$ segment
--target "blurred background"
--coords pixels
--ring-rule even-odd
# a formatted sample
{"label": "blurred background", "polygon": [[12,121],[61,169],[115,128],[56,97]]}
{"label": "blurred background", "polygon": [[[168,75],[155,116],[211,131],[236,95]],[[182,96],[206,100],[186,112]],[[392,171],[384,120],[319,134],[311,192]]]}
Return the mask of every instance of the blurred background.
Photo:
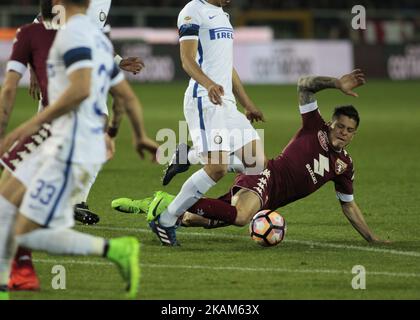
{"label": "blurred background", "polygon": [[[231,21],[235,28],[235,65],[245,83],[293,83],[300,75],[320,73],[334,75],[349,71],[356,66],[363,68],[370,78],[389,78],[395,80],[416,79],[420,78],[420,0],[393,0],[384,2],[379,0],[360,1],[308,0],[233,0],[231,6],[225,9],[231,14]],[[189,1],[183,0],[114,0],[107,21],[112,28],[111,36],[119,54],[123,56],[140,56],[146,61],[146,69],[139,76],[131,77],[131,81],[146,82],[167,82],[186,78],[179,62],[176,24],[179,11]],[[0,61],[2,73],[10,51],[11,41],[18,26],[32,21],[37,11],[37,0],[0,0]],[[353,29],[352,22],[359,11],[352,13],[352,8],[357,5],[362,5],[366,10],[365,29]]]}

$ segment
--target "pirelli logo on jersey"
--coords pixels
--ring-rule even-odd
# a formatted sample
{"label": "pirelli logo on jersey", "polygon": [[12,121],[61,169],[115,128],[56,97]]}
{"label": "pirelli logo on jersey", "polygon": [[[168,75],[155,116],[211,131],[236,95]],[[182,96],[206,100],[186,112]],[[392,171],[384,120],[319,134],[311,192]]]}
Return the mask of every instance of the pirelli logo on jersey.
{"label": "pirelli logo on jersey", "polygon": [[222,27],[220,28],[211,29],[209,30],[210,38],[211,40],[226,39],[234,39],[233,34],[233,30],[232,28]]}

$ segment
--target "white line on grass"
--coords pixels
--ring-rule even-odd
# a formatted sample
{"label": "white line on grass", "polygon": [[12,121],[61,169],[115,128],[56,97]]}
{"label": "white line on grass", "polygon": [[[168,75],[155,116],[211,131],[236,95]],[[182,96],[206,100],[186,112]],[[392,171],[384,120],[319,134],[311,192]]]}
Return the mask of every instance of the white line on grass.
{"label": "white line on grass", "polygon": [[[224,271],[233,271],[248,272],[265,273],[269,272],[274,273],[293,273],[316,274],[353,274],[347,270],[321,269],[298,269],[276,268],[243,267],[225,266],[218,267],[201,265],[175,265],[153,264],[140,264],[142,268],[147,268],[178,269],[201,270]],[[113,263],[104,261],[91,261],[69,260],[41,259],[34,259],[34,263],[63,264],[73,264],[95,266],[113,266]],[[420,278],[420,274],[416,273],[399,273],[387,272],[367,271],[366,275],[382,276],[389,277],[419,278]]]}
{"label": "white line on grass", "polygon": [[[306,245],[312,247],[319,247],[340,249],[362,251],[379,253],[397,255],[407,256],[412,257],[420,257],[420,252],[410,251],[403,251],[391,249],[387,249],[367,247],[348,245],[335,244],[331,243],[323,242],[319,242],[303,240],[290,240],[286,239],[285,242],[301,244]],[[247,236],[239,235],[233,235],[220,233],[196,232],[182,232],[181,235],[194,236],[208,237],[221,238],[230,238],[228,239],[236,238],[247,239]],[[114,227],[95,226],[93,227],[88,227],[94,230],[119,231],[132,232],[147,233],[151,232],[150,229],[136,228]]]}

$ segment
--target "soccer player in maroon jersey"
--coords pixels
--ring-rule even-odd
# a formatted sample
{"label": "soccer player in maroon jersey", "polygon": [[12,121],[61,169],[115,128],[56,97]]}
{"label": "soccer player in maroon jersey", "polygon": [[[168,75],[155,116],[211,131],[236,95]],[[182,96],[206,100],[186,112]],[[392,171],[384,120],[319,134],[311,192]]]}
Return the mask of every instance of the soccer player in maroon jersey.
{"label": "soccer player in maroon jersey", "polygon": [[[379,242],[389,243],[376,237],[366,223],[362,213],[354,200],[353,191],[354,169],[352,160],[345,148],[352,140],[357,130],[360,120],[357,110],[352,105],[336,107],[331,122],[326,123],[320,114],[315,96],[316,92],[329,88],[337,89],[348,95],[358,97],[353,90],[365,83],[365,76],[361,70],[357,69],[351,73],[344,75],[339,79],[328,77],[304,77],[299,80],[298,85],[299,102],[302,119],[302,126],[283,151],[277,158],[269,161],[265,170],[259,175],[249,175],[241,174],[236,177],[233,187],[227,194],[217,199],[202,198],[183,215],[182,222],[183,226],[194,226],[215,227],[227,225],[243,226],[249,223],[253,216],[261,210],[273,210],[305,197],[316,191],[326,183],[330,181],[334,182],[337,197],[340,201],[343,212],[353,226],[365,240],[372,243]],[[167,193],[155,214],[159,215],[173,198]],[[136,208],[136,201],[132,201],[132,208],[139,212],[141,208]],[[118,210],[127,212],[129,208],[119,207]],[[157,217],[148,216],[149,221]],[[147,205],[142,211],[147,211]]]}
{"label": "soccer player in maroon jersey", "polygon": [[[55,38],[56,32],[51,25],[52,14],[51,1],[41,1],[41,9],[44,19],[44,23],[32,24],[28,24],[17,30],[12,53],[7,66],[7,70],[1,92],[0,97],[0,109],[2,113],[0,116],[0,141],[3,140],[14,104],[18,85],[22,77],[25,73],[29,64],[34,73],[41,92],[42,99],[39,106],[39,111],[48,105],[48,96],[47,91],[48,83],[46,66],[46,62],[50,48]],[[22,141],[1,157],[0,164],[5,170],[3,171],[0,185],[0,189],[6,184],[4,184],[11,176],[11,172],[15,170],[16,166],[31,152],[36,148],[49,136],[48,125],[45,125],[43,129],[36,134]],[[39,281],[36,275],[32,262],[30,250],[19,248],[13,263],[11,277],[9,283],[9,288],[17,290],[39,290]]]}

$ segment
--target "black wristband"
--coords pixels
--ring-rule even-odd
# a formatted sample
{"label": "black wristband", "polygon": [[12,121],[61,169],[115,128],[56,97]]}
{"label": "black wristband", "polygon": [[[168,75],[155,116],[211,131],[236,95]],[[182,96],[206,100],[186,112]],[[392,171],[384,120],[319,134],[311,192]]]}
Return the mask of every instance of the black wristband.
{"label": "black wristband", "polygon": [[109,127],[107,131],[107,133],[111,138],[115,138],[117,136],[118,132],[118,127]]}

